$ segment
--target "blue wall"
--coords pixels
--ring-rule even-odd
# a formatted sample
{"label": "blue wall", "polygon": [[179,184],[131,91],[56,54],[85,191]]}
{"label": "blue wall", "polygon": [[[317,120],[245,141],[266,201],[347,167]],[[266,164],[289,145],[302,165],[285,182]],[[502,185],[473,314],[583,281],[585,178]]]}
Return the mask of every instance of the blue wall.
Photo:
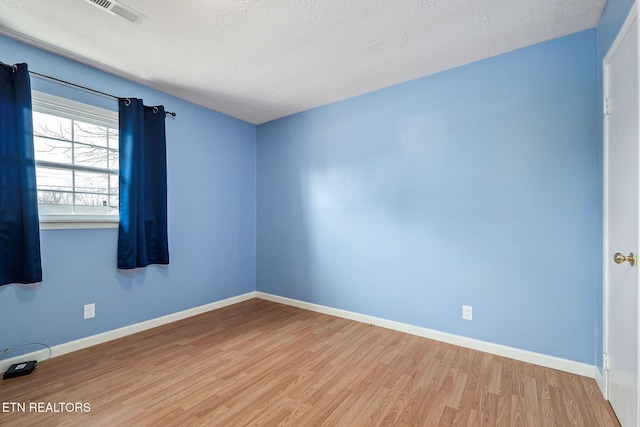
{"label": "blue wall", "polygon": [[[597,111],[603,111],[603,61],[633,5],[634,0],[608,0],[597,28]],[[597,201],[597,230],[596,261],[603,259],[603,226],[602,222],[603,208],[603,116],[599,113],[597,123]],[[595,330],[596,348],[596,364],[602,372],[603,342],[603,288],[604,284],[602,262],[597,262],[597,273]]]}
{"label": "blue wall", "polygon": [[[0,348],[36,341],[54,345],[256,290],[583,362],[601,364],[601,145],[598,97],[602,91],[598,64],[630,5],[628,0],[610,0],[598,31],[586,31],[260,125],[255,126],[0,36],[0,60],[7,63],[27,62],[31,69],[121,96],[143,97],[147,105],[162,104],[179,115],[167,121],[171,265],[124,273],[115,269],[117,230],[42,230],[44,282],[37,286],[0,286]],[[33,88],[114,109],[115,102],[33,78]],[[82,320],[82,305],[96,302],[96,319]],[[474,305],[474,321],[461,320],[461,304]]]}
{"label": "blue wall", "polygon": [[[62,58],[4,37],[0,37],[0,61],[7,63],[27,62],[31,70],[61,78],[115,95],[143,98],[148,106],[162,104],[169,110],[177,113],[177,118],[166,118],[167,134],[170,266],[155,266],[129,273],[116,270],[117,230],[41,230],[44,281],[38,286],[7,285],[0,288],[0,348],[11,347],[34,341],[55,345],[209,303],[255,290],[255,163],[256,131],[255,126]],[[32,78],[32,87],[116,110],[117,102],[56,84],[48,84],[37,78]],[[96,303],[96,318],[83,321],[83,304]]]}
{"label": "blue wall", "polygon": [[[589,30],[260,125],[257,132],[257,290],[591,364],[595,363],[596,247],[596,33]],[[474,321],[461,319],[462,304],[474,306]]]}

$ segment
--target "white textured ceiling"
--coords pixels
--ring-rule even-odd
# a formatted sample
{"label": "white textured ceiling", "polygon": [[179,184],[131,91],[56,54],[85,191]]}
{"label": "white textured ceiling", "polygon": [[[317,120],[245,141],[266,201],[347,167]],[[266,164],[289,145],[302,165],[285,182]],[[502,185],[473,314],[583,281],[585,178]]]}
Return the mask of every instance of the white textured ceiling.
{"label": "white textured ceiling", "polygon": [[607,0],[180,0],[123,0],[119,2],[145,15],[146,19],[137,24],[107,13],[83,0],[0,0],[0,33],[38,46],[235,117],[257,124],[526,46],[595,27]]}

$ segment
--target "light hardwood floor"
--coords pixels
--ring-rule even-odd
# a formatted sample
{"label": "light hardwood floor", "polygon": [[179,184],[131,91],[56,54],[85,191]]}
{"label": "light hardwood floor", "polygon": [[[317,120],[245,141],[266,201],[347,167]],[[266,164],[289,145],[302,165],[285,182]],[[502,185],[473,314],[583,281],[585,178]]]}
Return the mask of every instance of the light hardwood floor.
{"label": "light hardwood floor", "polygon": [[[30,376],[0,382],[0,425],[6,426],[295,426],[366,426],[397,425],[426,426],[618,426],[615,416],[601,394],[594,380],[513,360],[356,322],[307,311],[257,299],[248,301],[52,359],[44,363]],[[88,412],[64,412],[75,407],[59,403],[88,403]],[[7,406],[24,403],[25,411]],[[46,410],[62,412],[36,412],[32,409]]]}

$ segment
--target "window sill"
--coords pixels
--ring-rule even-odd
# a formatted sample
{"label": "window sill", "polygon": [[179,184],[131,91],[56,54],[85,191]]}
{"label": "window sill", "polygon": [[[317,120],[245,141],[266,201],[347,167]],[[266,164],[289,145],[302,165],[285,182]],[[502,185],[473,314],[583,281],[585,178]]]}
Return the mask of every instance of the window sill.
{"label": "window sill", "polygon": [[98,218],[91,218],[84,217],[80,218],[76,217],[60,217],[41,215],[40,218],[40,230],[63,229],[111,229],[120,227],[118,218],[106,218],[102,217]]}

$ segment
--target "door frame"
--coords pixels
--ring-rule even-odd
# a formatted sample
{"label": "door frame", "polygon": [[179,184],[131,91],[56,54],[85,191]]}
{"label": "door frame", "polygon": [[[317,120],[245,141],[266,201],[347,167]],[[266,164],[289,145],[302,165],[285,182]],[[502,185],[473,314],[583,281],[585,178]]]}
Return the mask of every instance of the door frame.
{"label": "door frame", "polygon": [[[608,202],[609,198],[608,191],[609,157],[609,127],[606,111],[607,107],[606,103],[609,92],[609,65],[614,55],[634,23],[638,18],[638,8],[637,1],[635,1],[623,24],[602,63],[603,81],[603,175],[603,255],[602,259],[603,273],[603,366],[601,382],[599,378],[598,384],[605,399],[609,400],[609,374],[606,357],[609,352],[609,292],[610,284],[608,279],[610,251],[608,233],[608,225],[609,213]],[[640,374],[636,385],[638,400],[635,404],[640,418]],[[640,89],[636,96],[640,103]],[[640,368],[640,350],[637,363]],[[640,39],[640,30],[636,35]],[[639,135],[640,133],[640,117],[639,119]],[[640,292],[638,304],[640,308]],[[640,174],[636,179],[640,180]]]}

